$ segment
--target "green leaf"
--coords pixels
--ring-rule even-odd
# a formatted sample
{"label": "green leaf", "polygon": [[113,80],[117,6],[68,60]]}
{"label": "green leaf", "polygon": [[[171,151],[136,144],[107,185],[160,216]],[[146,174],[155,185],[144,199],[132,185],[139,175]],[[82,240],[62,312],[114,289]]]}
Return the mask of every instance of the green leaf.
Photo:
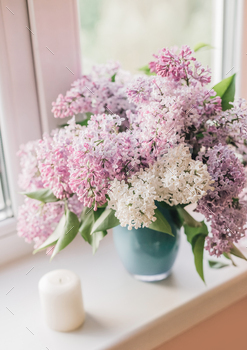
{"label": "green leaf", "polygon": [[231,260],[232,264],[232,265],[236,267],[237,266],[233,260],[230,254],[228,253],[223,253],[223,256],[228,259]]}
{"label": "green leaf", "polygon": [[178,205],[176,208],[179,214],[183,220],[185,224],[191,227],[201,227],[202,225],[202,223],[195,220],[185,209]]}
{"label": "green leaf", "polygon": [[199,227],[193,227],[186,224],[184,226],[184,231],[187,237],[188,242],[192,244],[192,242],[195,236],[202,234],[203,235],[206,237],[208,234],[208,229],[206,224],[205,224],[204,221],[200,222],[201,226]]}
{"label": "green leaf", "polygon": [[157,75],[155,73],[151,72],[149,66],[147,65],[145,66],[144,66],[138,69],[138,70],[143,72],[145,74],[150,76],[151,75]]}
{"label": "green leaf", "polygon": [[230,254],[231,254],[242,259],[247,260],[246,258],[240,250],[233,244],[232,249],[231,247]]}
{"label": "green leaf", "polygon": [[82,221],[79,231],[84,239],[88,242],[89,242],[88,237],[89,237],[92,230],[92,227],[94,223],[99,217],[103,212],[106,209],[102,208],[98,208],[97,211],[94,211],[92,206],[91,208],[85,207],[82,212],[81,217],[81,221]]}
{"label": "green leaf", "polygon": [[106,203],[100,206],[98,204],[98,208],[106,208],[108,204],[108,202],[106,202]]}
{"label": "green leaf", "polygon": [[230,260],[231,260],[231,261],[233,265],[233,266],[237,266],[233,260],[231,256],[231,254],[242,259],[247,260],[247,259],[241,251],[233,244],[232,243],[232,247],[229,253],[228,252],[223,253],[223,256]]}
{"label": "green leaf", "polygon": [[90,119],[93,114],[94,116],[94,113],[90,112],[85,112],[86,117],[89,119]]}
{"label": "green leaf", "polygon": [[222,100],[222,107],[223,111],[230,109],[233,107],[229,102],[233,102],[234,101],[235,91],[235,82],[236,74],[233,74],[233,75],[223,80],[219,83],[213,87],[213,88],[219,97],[220,96]]}
{"label": "green leaf", "polygon": [[215,269],[219,269],[229,266],[229,264],[221,263],[223,262],[209,260],[208,263],[210,267],[211,268]]}
{"label": "green leaf", "polygon": [[115,211],[111,209],[105,209],[103,212],[95,222],[92,228],[91,234],[95,232],[104,231],[105,231],[119,225],[120,223],[120,222],[115,215]]}
{"label": "green leaf", "polygon": [[76,122],[76,124],[83,126],[87,126],[88,124],[88,122],[90,118],[86,119],[85,120]]}
{"label": "green leaf", "polygon": [[94,221],[95,223],[101,215],[102,215],[105,210],[105,209],[103,206],[102,208],[98,207],[96,211],[93,211]]}
{"label": "green leaf", "polygon": [[205,282],[204,278],[203,265],[203,255],[204,251],[205,235],[201,234],[199,234],[194,237],[192,241],[192,248],[194,256],[194,261],[196,269],[203,282]]}
{"label": "green leaf", "polygon": [[85,207],[82,212],[81,217],[82,222],[80,228],[79,226],[79,231],[81,235],[84,239],[87,242],[91,244],[90,241],[91,241],[90,236],[91,231],[94,223],[94,213],[93,208],[89,209],[90,208]]}
{"label": "green leaf", "polygon": [[88,112],[83,113],[87,116],[86,117],[84,120],[76,122],[76,124],[78,124],[82,126],[86,126],[88,125],[88,121],[90,120],[92,115],[94,114],[90,112]]}
{"label": "green leaf", "polygon": [[[88,124],[88,122],[93,114],[94,113],[89,112],[85,112],[84,115],[86,115],[86,118],[85,119],[81,121],[77,121],[76,124],[83,126],[87,126]],[[70,125],[68,123],[64,123],[66,124],[59,125],[59,129],[60,128]]]}
{"label": "green leaf", "polygon": [[156,202],[156,206],[157,205],[166,209],[170,211],[174,210],[173,211],[177,210],[176,209],[176,206],[171,206],[165,202],[161,201],[163,202]]}
{"label": "green leaf", "polygon": [[111,77],[111,81],[114,82],[115,82],[116,73]]}
{"label": "green leaf", "polygon": [[65,224],[63,228],[62,233],[59,238],[53,251],[53,253],[51,259],[59,252],[63,249],[69,244],[70,244],[77,234],[79,230],[79,221],[77,215],[72,212],[68,210],[67,209],[65,216]]}
{"label": "green leaf", "polygon": [[107,231],[102,231],[91,234],[92,228],[92,227],[95,222],[103,212],[105,208],[98,208],[97,211],[93,211],[93,209],[90,210],[89,208],[84,208],[82,215],[82,223],[79,229],[79,231],[81,235],[84,239],[87,242],[92,246],[93,254],[97,251],[100,242],[107,233]]}
{"label": "green leaf", "polygon": [[204,136],[202,132],[201,132],[197,134],[196,135],[196,139],[198,140],[204,138]]}
{"label": "green leaf", "polygon": [[222,255],[226,258],[230,260],[231,260],[230,254],[228,253],[223,253]]}
{"label": "green leaf", "polygon": [[79,226],[79,231],[84,240],[90,244],[91,244],[91,235],[90,235],[94,222],[94,213],[92,208],[91,210],[88,208],[84,208],[84,214],[82,214],[82,222],[80,228]]}
{"label": "green leaf", "polygon": [[96,232],[91,235],[90,234],[91,239],[91,243],[89,242],[91,244],[93,253],[94,255],[97,250],[99,246],[100,241],[107,235],[107,231],[98,231],[100,232]]}
{"label": "green leaf", "polygon": [[172,232],[170,224],[168,222],[158,208],[157,208],[153,211],[155,211],[155,217],[157,218],[156,221],[152,222],[149,226],[148,228],[153,230],[169,234],[172,236],[174,236]]}
{"label": "green leaf", "polygon": [[44,203],[47,203],[59,201],[59,200],[53,193],[50,189],[39,189],[39,190],[32,192],[25,192],[21,193],[23,194],[30,198],[38,200]]}
{"label": "green leaf", "polygon": [[203,220],[200,227],[192,227],[188,225],[184,225],[184,230],[187,237],[188,242],[191,243],[194,256],[194,261],[196,269],[199,275],[204,282],[205,282],[204,278],[203,267],[203,260],[204,246],[205,238],[208,234],[208,229],[206,224],[205,224]]}
{"label": "green leaf", "polygon": [[46,249],[51,246],[55,245],[60,236],[63,232],[66,218],[65,217],[65,213],[60,220],[60,221],[57,226],[55,230],[54,231],[40,247],[39,245],[39,248],[33,251],[33,254],[35,254],[40,251]]}
{"label": "green leaf", "polygon": [[203,48],[211,49],[214,47],[209,44],[208,44],[201,42],[197,44],[194,46],[194,52],[196,52],[202,49]]}
{"label": "green leaf", "polygon": [[180,229],[183,225],[184,223],[181,217],[177,211],[178,210],[172,210],[171,209],[170,214],[176,226]]}

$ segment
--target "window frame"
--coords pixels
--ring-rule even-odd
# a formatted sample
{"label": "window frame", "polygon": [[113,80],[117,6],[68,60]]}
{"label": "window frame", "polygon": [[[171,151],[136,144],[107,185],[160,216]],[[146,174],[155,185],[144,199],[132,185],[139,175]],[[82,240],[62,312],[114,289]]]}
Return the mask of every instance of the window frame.
{"label": "window frame", "polygon": [[243,44],[244,34],[243,30],[244,8],[244,0],[236,0],[234,3],[230,0],[224,0],[223,5],[223,23],[222,36],[223,34],[222,43],[222,59],[221,80],[228,77],[237,72],[236,79],[236,97],[240,97],[242,95],[241,86],[242,77],[240,73],[242,69],[242,61],[241,59],[243,51]]}
{"label": "window frame", "polygon": [[18,176],[20,169],[19,162],[16,154],[19,148],[19,145],[41,136],[41,130],[38,103],[36,89],[36,83],[33,65],[33,60],[29,30],[25,27],[29,27],[29,20],[27,11],[26,0],[13,1],[13,0],[8,1],[4,0],[0,4],[0,40],[1,44],[0,57],[0,119],[5,160],[13,213],[14,217],[4,220],[0,222],[0,237],[15,233],[14,223],[16,222],[17,210],[22,201],[18,186]]}
{"label": "window frame", "polygon": [[[40,109],[40,113],[42,128],[43,132],[48,132],[55,128],[59,125],[64,124],[65,120],[55,119],[51,111],[52,102],[56,100],[57,97],[60,93],[65,94],[72,82],[81,77],[82,63],[81,57],[80,38],[79,11],[77,0],[54,0],[50,1],[38,0],[27,0],[31,29],[33,33],[31,36],[33,52],[35,72],[37,79],[37,91]],[[62,38],[64,40],[58,40],[58,33]]]}
{"label": "window frame", "polygon": [[[18,158],[16,154],[19,149],[20,144],[24,144],[29,141],[41,138],[44,131],[48,132],[64,121],[55,120],[51,112],[51,102],[55,100],[59,93],[64,93],[73,81],[81,76],[81,57],[78,4],[76,0],[53,0],[44,2],[43,0],[3,0],[0,4],[0,40],[1,44],[0,57],[0,119],[10,195],[12,203],[13,217],[0,221],[0,264],[13,260],[31,251],[33,246],[27,244],[16,235],[16,230],[18,206],[23,203],[23,196],[19,194],[18,181],[18,175],[21,169]],[[44,45],[44,40],[50,43],[45,46],[55,44],[59,54],[52,60],[47,60],[46,53],[50,53]],[[60,40],[57,44],[57,34],[63,30],[67,46]],[[56,19],[47,24],[45,16],[48,10]],[[42,31],[45,27],[49,29],[46,36],[42,36]],[[66,69],[66,65],[70,68],[74,75]],[[64,75],[60,73],[63,67]],[[68,21],[63,21],[65,16]]]}

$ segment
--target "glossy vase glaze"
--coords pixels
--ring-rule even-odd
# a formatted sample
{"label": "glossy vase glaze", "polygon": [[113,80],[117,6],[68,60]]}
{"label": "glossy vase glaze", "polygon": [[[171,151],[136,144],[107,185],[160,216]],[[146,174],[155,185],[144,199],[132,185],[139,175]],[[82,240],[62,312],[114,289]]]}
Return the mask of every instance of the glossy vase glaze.
{"label": "glossy vase glaze", "polygon": [[165,233],[146,228],[142,228],[129,230],[125,227],[118,226],[113,229],[113,235],[116,248],[121,260],[127,271],[139,280],[150,282],[162,280],[169,276],[177,255],[180,242],[180,229],[174,222],[171,211],[159,206],[159,209],[170,224],[174,237]]}

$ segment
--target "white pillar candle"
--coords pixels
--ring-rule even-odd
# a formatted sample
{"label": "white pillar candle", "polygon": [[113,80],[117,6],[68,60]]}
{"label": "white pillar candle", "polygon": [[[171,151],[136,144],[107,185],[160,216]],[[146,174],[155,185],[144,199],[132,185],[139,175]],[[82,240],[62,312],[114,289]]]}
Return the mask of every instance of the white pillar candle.
{"label": "white pillar candle", "polygon": [[84,322],[85,316],[82,299],[81,286],[79,278],[74,272],[67,270],[61,270],[52,271],[44,275],[39,282],[39,290],[42,307],[46,322],[51,329],[64,332],[71,331],[79,327]]}

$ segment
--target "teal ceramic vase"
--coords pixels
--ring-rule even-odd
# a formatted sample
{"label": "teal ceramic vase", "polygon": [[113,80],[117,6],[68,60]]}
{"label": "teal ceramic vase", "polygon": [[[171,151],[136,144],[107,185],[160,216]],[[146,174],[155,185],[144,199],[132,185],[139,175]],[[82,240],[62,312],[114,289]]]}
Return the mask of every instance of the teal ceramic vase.
{"label": "teal ceramic vase", "polygon": [[150,282],[158,281],[167,278],[170,274],[178,252],[180,241],[180,228],[175,223],[172,215],[172,211],[166,209],[159,206],[159,209],[170,224],[174,237],[165,233],[146,228],[142,228],[129,230],[125,227],[118,226],[113,229],[113,236],[115,245],[120,258],[127,271],[136,278],[143,281]]}

